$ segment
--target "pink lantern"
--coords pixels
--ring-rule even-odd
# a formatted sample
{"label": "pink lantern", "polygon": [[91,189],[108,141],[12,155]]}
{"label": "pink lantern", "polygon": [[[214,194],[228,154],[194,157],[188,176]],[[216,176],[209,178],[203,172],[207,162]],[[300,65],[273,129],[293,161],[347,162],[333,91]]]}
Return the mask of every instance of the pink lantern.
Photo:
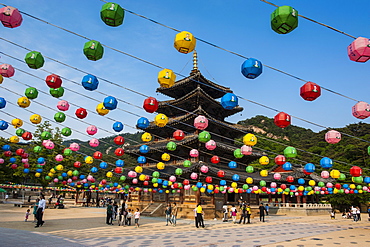
{"label": "pink lantern", "polygon": [[136,178],[135,177],[132,181],[133,184],[138,184],[138,179]]}
{"label": "pink lantern", "polygon": [[200,168],[200,171],[203,173],[207,173],[209,169],[208,166],[204,165]]}
{"label": "pink lantern", "polygon": [[191,179],[196,180],[198,178],[198,174],[193,172],[194,173],[191,173],[190,177]]}
{"label": "pink lantern", "polygon": [[331,143],[329,144],[334,144],[338,143],[341,139],[341,133],[335,130],[331,130],[329,131],[325,134],[325,138],[326,142]]}
{"label": "pink lantern", "polygon": [[370,104],[369,104],[365,102],[361,101],[357,103],[352,107],[352,112],[353,116],[359,119],[365,119],[370,116]]}
{"label": "pink lantern", "polygon": [[87,178],[88,181],[90,181],[94,178],[93,177],[92,175],[88,175]]}
{"label": "pink lantern", "polygon": [[275,173],[273,177],[275,178],[273,179],[280,180],[281,178],[281,174],[279,173]]}
{"label": "pink lantern", "polygon": [[215,141],[213,140],[209,140],[209,141],[205,143],[205,146],[207,150],[214,150],[217,146]]}
{"label": "pink lantern", "polygon": [[244,155],[251,155],[252,153],[252,148],[251,146],[243,145],[241,148],[241,153]]}
{"label": "pink lantern", "polygon": [[327,179],[325,178],[329,178],[330,175],[328,171],[322,171],[321,173],[321,177]]}
{"label": "pink lantern", "polygon": [[270,185],[271,188],[276,188],[277,186],[278,185],[274,182],[273,181]]}
{"label": "pink lantern", "polygon": [[28,163],[28,158],[24,159],[22,159],[21,162],[24,163]]}
{"label": "pink lantern", "polygon": [[51,141],[49,140],[44,140],[43,139],[42,144],[44,147],[46,145],[48,141]]}
{"label": "pink lantern", "polygon": [[333,184],[329,182],[326,184],[327,189],[328,188],[332,188],[333,186]]}
{"label": "pink lantern", "polygon": [[57,107],[58,109],[62,111],[66,111],[68,110],[70,106],[68,102],[69,101],[62,100],[58,102]]}
{"label": "pink lantern", "polygon": [[72,179],[70,177],[67,181],[67,183],[72,183]]}
{"label": "pink lantern", "polygon": [[51,150],[49,149],[53,149],[55,145],[54,144],[53,142],[49,140],[49,142],[48,140],[45,144],[45,148]]}
{"label": "pink lantern", "polygon": [[184,189],[187,190],[188,190],[192,187],[189,185],[184,185]]}
{"label": "pink lantern", "polygon": [[325,194],[325,191],[320,191],[321,196],[322,195]]}
{"label": "pink lantern", "polygon": [[345,189],[345,193],[348,194],[349,192],[349,190],[347,189]]}
{"label": "pink lantern", "polygon": [[176,181],[176,177],[174,176],[170,176],[169,179],[169,181],[174,182]]}
{"label": "pink lantern", "polygon": [[4,163],[4,159],[0,158],[0,164],[3,164]]}
{"label": "pink lantern", "polygon": [[253,191],[257,191],[258,190],[258,186],[253,186],[252,189]]}
{"label": "pink lantern", "polygon": [[19,11],[19,10],[15,8],[10,6],[7,6],[0,9],[0,20],[4,26],[5,27],[14,28],[20,26],[23,20],[22,16]]}
{"label": "pink lantern", "polygon": [[59,182],[58,178],[54,178],[53,182],[54,180],[54,183],[58,183]]}
{"label": "pink lantern", "polygon": [[364,191],[368,191],[369,188],[367,186],[363,186],[362,190]]}
{"label": "pink lantern", "polygon": [[369,60],[370,58],[370,40],[367,38],[361,37],[359,37],[349,45],[347,49],[347,52],[350,60],[357,62],[365,62]]}
{"label": "pink lantern", "polygon": [[192,149],[190,152],[190,156],[193,157],[198,157],[199,155],[199,153],[197,149]]}
{"label": "pink lantern", "polygon": [[133,178],[137,176],[137,173],[133,171],[129,171],[128,174],[129,177]]}
{"label": "pink lantern", "polygon": [[92,125],[88,126],[90,127],[87,127],[86,131],[89,135],[93,135],[97,133],[98,130],[96,126]]}
{"label": "pink lantern", "polygon": [[83,183],[87,183],[87,179],[84,179],[80,181]]}
{"label": "pink lantern", "polygon": [[229,188],[228,192],[229,191],[231,193],[235,192],[234,191],[234,188]]}
{"label": "pink lantern", "polygon": [[99,140],[95,138],[91,139],[89,142],[89,144],[91,147],[95,147],[99,146]]}
{"label": "pink lantern", "polygon": [[208,119],[204,116],[200,115],[194,119],[194,125],[197,129],[202,130],[206,129],[208,126]]}
{"label": "pink lantern", "polygon": [[59,154],[55,156],[55,160],[58,162],[62,161],[64,159],[63,155]]}
{"label": "pink lantern", "polygon": [[71,143],[69,148],[73,151],[78,151],[80,148],[79,144],[75,143]]}
{"label": "pink lantern", "polygon": [[15,72],[14,68],[11,65],[7,64],[3,64],[1,65],[0,66],[0,73],[3,77],[7,77],[8,78],[13,76]]}

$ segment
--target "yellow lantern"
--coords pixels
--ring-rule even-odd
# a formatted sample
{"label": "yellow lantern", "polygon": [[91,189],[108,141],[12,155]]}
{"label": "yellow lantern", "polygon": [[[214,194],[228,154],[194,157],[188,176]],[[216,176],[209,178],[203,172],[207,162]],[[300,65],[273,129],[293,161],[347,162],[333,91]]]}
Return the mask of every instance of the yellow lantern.
{"label": "yellow lantern", "polygon": [[152,192],[152,189],[150,188],[147,190],[150,192]]}
{"label": "yellow lantern", "polygon": [[192,34],[192,33],[186,31],[182,31],[176,35],[174,42],[174,45],[175,49],[182,53],[186,54],[193,51],[195,48],[196,44],[196,40]]}
{"label": "yellow lantern", "polygon": [[165,164],[163,162],[159,162],[158,164],[157,162],[157,169],[162,170],[165,168]]}
{"label": "yellow lantern", "polygon": [[351,184],[349,185],[350,189],[355,189],[356,187],[356,185],[355,184]]}
{"label": "yellow lantern", "polygon": [[158,187],[158,183],[153,183],[153,187]]}
{"label": "yellow lantern", "polygon": [[169,88],[173,86],[175,82],[176,78],[176,76],[172,70],[168,69],[164,69],[158,73],[158,83],[159,83],[161,87],[165,88]]}
{"label": "yellow lantern", "polygon": [[333,193],[336,194],[338,193],[338,189],[334,188]]}
{"label": "yellow lantern", "polygon": [[162,160],[165,161],[169,161],[170,159],[170,155],[167,153],[163,153],[161,157]]}
{"label": "yellow lantern", "polygon": [[70,169],[67,173],[68,176],[72,176],[73,174],[73,173]]}
{"label": "yellow lantern", "polygon": [[257,141],[257,137],[253,134],[250,133],[246,134],[243,138],[243,143],[248,146],[252,146],[256,145]]}
{"label": "yellow lantern", "polygon": [[9,138],[9,141],[12,143],[18,143],[19,141],[19,137],[17,136],[13,136]]}
{"label": "yellow lantern", "polygon": [[239,193],[239,190],[236,188],[235,187],[234,193],[237,194]]}
{"label": "yellow lantern", "polygon": [[150,133],[146,132],[142,134],[141,138],[143,142],[148,142],[152,140],[152,137]]}
{"label": "yellow lantern", "polygon": [[282,188],[278,188],[277,191],[278,192],[280,193],[284,191],[283,190]]}
{"label": "yellow lantern", "polygon": [[[138,173],[142,173],[143,172],[143,168],[140,166],[136,166],[135,168],[135,172]],[[144,174],[144,178],[145,180],[145,176]]]}
{"label": "yellow lantern", "polygon": [[34,114],[30,117],[30,121],[34,124],[38,124],[42,121],[42,117],[38,114]]}
{"label": "yellow lantern", "polygon": [[35,177],[40,177],[42,175],[39,173],[35,173]]}
{"label": "yellow lantern", "polygon": [[109,113],[109,110],[105,108],[103,103],[99,103],[96,108],[97,113],[102,116],[103,116]]}
{"label": "yellow lantern", "polygon": [[90,164],[92,164],[94,160],[91,156],[87,156],[85,159],[85,163]]}
{"label": "yellow lantern", "polygon": [[203,187],[201,187],[200,190],[200,192],[205,193],[206,189]]}
{"label": "yellow lantern", "polygon": [[31,103],[29,99],[27,97],[23,96],[24,97],[19,98],[17,102],[18,105],[23,108],[27,108],[30,104]]}
{"label": "yellow lantern", "polygon": [[298,191],[304,191],[304,186],[299,186],[298,189]]}
{"label": "yellow lantern", "polygon": [[23,121],[20,119],[13,119],[11,122],[11,124],[15,127],[13,128],[18,128],[22,126],[23,125]]}
{"label": "yellow lantern", "polygon": [[56,168],[56,170],[61,171],[62,171],[64,167],[62,166],[64,165],[57,165]]}
{"label": "yellow lantern", "polygon": [[358,190],[358,193],[362,194],[363,192],[363,190]]}
{"label": "yellow lantern", "polygon": [[266,165],[269,164],[269,158],[267,156],[263,156],[259,159],[259,163],[262,165]]}
{"label": "yellow lantern", "polygon": [[0,84],[2,84],[3,80],[3,76],[1,74],[0,76]]}
{"label": "yellow lantern", "polygon": [[170,186],[174,183],[172,181],[168,181],[168,186]]}
{"label": "yellow lantern", "polygon": [[166,125],[168,122],[168,117],[164,114],[159,114],[155,117],[154,122],[158,127],[162,127],[166,126]]}
{"label": "yellow lantern", "polygon": [[135,188],[136,191],[140,191],[140,188],[138,187]]}
{"label": "yellow lantern", "polygon": [[336,179],[340,177],[340,171],[338,170],[333,169],[330,173],[330,175],[331,177]]}
{"label": "yellow lantern", "polygon": [[144,174],[141,174],[139,177],[140,182],[141,181],[144,181],[146,177]]}
{"label": "yellow lantern", "polygon": [[207,187],[208,190],[213,190],[214,188],[215,187],[211,184],[210,183]]}
{"label": "yellow lantern", "polygon": [[91,185],[91,188],[95,188],[95,185]]}
{"label": "yellow lantern", "polygon": [[111,178],[113,175],[114,174],[110,171],[109,170],[106,174],[106,177]]}
{"label": "yellow lantern", "polygon": [[55,175],[53,173],[49,172],[48,175],[49,177],[53,177]]}
{"label": "yellow lantern", "polygon": [[168,194],[171,192],[169,190],[165,190],[165,193]]}
{"label": "yellow lantern", "polygon": [[260,174],[262,177],[267,177],[268,175],[268,171],[266,170],[262,170],[261,169]]}
{"label": "yellow lantern", "polygon": [[253,182],[253,178],[249,177],[246,179],[246,183],[248,184],[252,184]]}
{"label": "yellow lantern", "polygon": [[317,183],[313,180],[311,180],[307,183],[311,186],[315,186],[316,184]]}
{"label": "yellow lantern", "polygon": [[52,169],[51,167],[50,172],[54,174],[55,172],[56,174],[56,171],[53,167]]}
{"label": "yellow lantern", "polygon": [[237,187],[237,183],[236,182],[232,182],[231,185],[232,188],[236,188]]}

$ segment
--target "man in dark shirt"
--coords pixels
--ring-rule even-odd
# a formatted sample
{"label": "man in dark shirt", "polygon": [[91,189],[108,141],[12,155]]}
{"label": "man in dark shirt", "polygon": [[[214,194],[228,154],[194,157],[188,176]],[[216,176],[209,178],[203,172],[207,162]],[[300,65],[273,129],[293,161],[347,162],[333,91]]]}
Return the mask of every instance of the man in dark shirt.
{"label": "man in dark shirt", "polygon": [[265,221],[265,212],[267,212],[265,206],[264,208],[263,203],[261,203],[259,207],[260,221],[266,222]]}
{"label": "man in dark shirt", "polygon": [[241,210],[241,216],[239,222],[240,225],[242,221],[244,218],[243,224],[246,224],[247,211],[246,206],[247,208],[246,204],[243,203],[240,208]]}
{"label": "man in dark shirt", "polygon": [[106,224],[110,225],[114,225],[112,223],[112,219],[113,209],[112,202],[109,202],[108,206],[107,207],[107,213]]}

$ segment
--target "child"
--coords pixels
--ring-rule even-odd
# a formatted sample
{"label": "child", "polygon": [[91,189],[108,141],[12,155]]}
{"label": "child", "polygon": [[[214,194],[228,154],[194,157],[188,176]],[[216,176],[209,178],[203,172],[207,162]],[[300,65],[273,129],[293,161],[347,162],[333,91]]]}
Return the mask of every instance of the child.
{"label": "child", "polygon": [[135,222],[136,226],[134,227],[139,227],[139,225],[140,213],[139,208],[137,208],[135,213],[134,214]]}
{"label": "child", "polygon": [[30,209],[27,209],[27,211],[25,215],[25,222],[27,222],[30,214],[31,214],[30,211]]}
{"label": "child", "polygon": [[36,202],[33,207],[33,212],[34,218],[33,223],[36,223],[36,215],[38,207],[39,197],[38,199],[37,197]]}
{"label": "child", "polygon": [[330,215],[331,217],[331,219],[335,219],[335,211],[333,210]]}
{"label": "child", "polygon": [[133,215],[132,216],[131,209],[128,209],[127,220],[126,225],[131,226],[131,219]]}

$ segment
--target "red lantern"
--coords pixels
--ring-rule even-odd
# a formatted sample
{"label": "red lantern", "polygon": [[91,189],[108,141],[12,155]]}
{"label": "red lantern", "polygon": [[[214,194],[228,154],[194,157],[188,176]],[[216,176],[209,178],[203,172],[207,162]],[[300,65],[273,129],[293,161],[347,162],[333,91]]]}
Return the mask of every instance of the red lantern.
{"label": "red lantern", "polygon": [[281,189],[285,190],[287,188],[286,184],[281,184],[280,187]]}
{"label": "red lantern", "polygon": [[17,155],[20,156],[25,153],[25,150],[20,148],[21,149],[17,149],[16,152]]}
{"label": "red lantern", "polygon": [[24,132],[21,137],[25,140],[31,140],[32,138],[32,134],[29,132]]}
{"label": "red lantern", "polygon": [[79,178],[77,176],[73,176],[72,179],[74,181],[75,181]]}
{"label": "red lantern", "polygon": [[308,101],[312,101],[318,98],[321,94],[321,90],[320,86],[315,83],[311,82],[307,82],[307,83],[303,85],[300,89],[300,95],[304,100]]}
{"label": "red lantern", "polygon": [[143,107],[147,112],[152,113],[156,111],[157,111],[158,107],[158,101],[153,97],[148,97],[148,98],[144,100]]}
{"label": "red lantern", "polygon": [[336,190],[337,189],[341,189],[341,184],[337,183],[335,185]]}
{"label": "red lantern", "polygon": [[225,172],[223,170],[219,170],[217,174],[217,176],[222,178],[223,177],[225,176]]}
{"label": "red lantern", "polygon": [[119,145],[123,145],[125,141],[124,138],[125,137],[119,136],[115,137],[114,140],[115,144]]}
{"label": "red lantern", "polygon": [[12,152],[10,151],[5,151],[4,154],[7,158],[8,157],[12,156]]}
{"label": "red lantern", "polygon": [[274,117],[274,121],[275,125],[281,128],[284,128],[290,125],[291,123],[291,119],[290,115],[286,114],[288,113],[281,112],[279,113]]}
{"label": "red lantern", "polygon": [[286,179],[286,181],[290,183],[294,182],[294,177],[292,176],[288,176]]}
{"label": "red lantern", "polygon": [[29,157],[29,154],[28,153],[24,153],[20,156],[24,159],[25,159]]}
{"label": "red lantern", "polygon": [[62,181],[62,184],[65,185],[67,184],[67,181]]}
{"label": "red lantern", "polygon": [[29,168],[31,166],[27,163],[25,163],[24,166],[24,168]]}
{"label": "red lantern", "polygon": [[87,116],[87,112],[86,109],[82,108],[80,108],[76,110],[75,114],[79,119],[83,119]]}
{"label": "red lantern", "polygon": [[76,168],[80,168],[81,166],[81,162],[77,161],[75,162],[74,163],[74,167]]}
{"label": "red lantern", "polygon": [[145,176],[145,181],[149,181],[150,180],[150,176],[148,175]]}
{"label": "red lantern", "polygon": [[116,167],[114,170],[114,172],[119,174],[122,173],[122,167]]}
{"label": "red lantern", "polygon": [[103,183],[103,185],[107,183],[107,182],[104,178],[101,182],[102,185]]}
{"label": "red lantern", "polygon": [[207,184],[208,183],[212,183],[212,177],[207,176],[205,180]]}
{"label": "red lantern", "polygon": [[266,193],[267,189],[266,187],[262,187],[261,189],[264,193],[265,191]]}
{"label": "red lantern", "polygon": [[285,164],[286,160],[285,156],[283,155],[279,155],[275,157],[275,164],[280,165],[281,165]]}
{"label": "red lantern", "polygon": [[362,170],[361,168],[357,166],[353,166],[350,170],[350,172],[351,176],[356,177],[358,177],[362,175]]}
{"label": "red lantern", "polygon": [[100,159],[104,156],[103,155],[100,151],[96,151],[93,155],[93,158],[96,159]]}
{"label": "red lantern", "polygon": [[184,180],[183,181],[184,186],[185,185],[189,185],[190,183],[190,181],[186,179]]}
{"label": "red lantern", "polygon": [[45,80],[48,86],[51,88],[57,89],[57,88],[61,87],[62,82],[61,78],[58,75],[52,74],[48,76],[47,76]]}
{"label": "red lantern", "polygon": [[122,148],[117,148],[115,151],[115,155],[120,156],[124,155],[124,149]]}
{"label": "red lantern", "polygon": [[143,184],[144,186],[148,186],[149,184],[149,182],[148,181],[144,181]]}
{"label": "red lantern", "polygon": [[308,172],[305,170],[303,170],[303,173],[306,175],[310,175],[311,173],[312,172]]}
{"label": "red lantern", "polygon": [[16,164],[12,164],[11,167],[11,169],[16,169],[17,167],[17,165]]}
{"label": "red lantern", "polygon": [[211,162],[214,164],[216,164],[220,162],[220,158],[218,156],[214,156],[211,158]]}
{"label": "red lantern", "polygon": [[183,131],[181,130],[177,130],[173,133],[173,137],[178,141],[180,141],[184,139],[185,135]]}

